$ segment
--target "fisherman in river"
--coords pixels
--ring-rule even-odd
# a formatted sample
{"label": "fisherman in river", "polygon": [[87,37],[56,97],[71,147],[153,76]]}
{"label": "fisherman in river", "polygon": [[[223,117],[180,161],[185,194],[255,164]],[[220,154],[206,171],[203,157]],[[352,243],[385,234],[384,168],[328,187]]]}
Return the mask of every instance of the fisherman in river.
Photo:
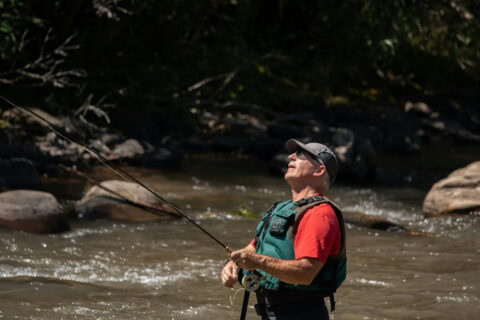
{"label": "fisherman in river", "polygon": [[242,279],[252,273],[259,276],[259,289],[255,291],[257,297],[256,312],[264,319],[290,320],[313,319],[330,319],[324,301],[324,297],[329,297],[332,311],[335,305],[333,294],[346,277],[345,231],[342,214],[339,208],[324,196],[337,174],[338,164],[335,154],[325,145],[318,143],[310,143],[304,144],[291,138],[285,146],[290,154],[288,168],[284,178],[291,187],[292,200],[276,203],[262,217],[256,229],[256,236],[246,248],[231,253],[230,259],[222,270],[221,277],[223,284],[228,287],[232,287],[238,279]]}

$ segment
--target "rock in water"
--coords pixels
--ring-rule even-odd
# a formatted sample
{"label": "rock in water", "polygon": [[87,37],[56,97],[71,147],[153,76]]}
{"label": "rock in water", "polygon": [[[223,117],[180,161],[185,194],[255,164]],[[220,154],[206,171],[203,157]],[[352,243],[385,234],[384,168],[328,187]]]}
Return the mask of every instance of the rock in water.
{"label": "rock in water", "polygon": [[12,229],[35,233],[54,233],[63,232],[69,230],[69,225],[62,211],[62,207],[52,194],[40,191],[26,190],[14,190],[0,193],[0,225]]}
{"label": "rock in water", "polygon": [[75,206],[76,211],[80,217],[92,219],[99,218],[103,218],[116,221],[131,222],[144,222],[157,221],[175,217],[180,217],[174,210],[164,204],[152,194],[135,183],[115,180],[102,181],[100,185],[109,190],[113,191],[114,193],[108,191],[98,186],[94,186],[88,190],[82,199]]}
{"label": "rock in water", "polygon": [[113,148],[112,154],[110,155],[110,159],[116,159],[114,160],[121,159],[131,159],[139,156],[144,154],[145,152],[144,148],[143,147],[137,140],[133,139],[128,139],[122,143],[117,145]]}
{"label": "rock in water", "polygon": [[480,212],[480,161],[472,163],[466,167],[457,170],[453,172],[446,178],[434,184],[424,200],[423,209],[425,216],[435,216],[452,213],[458,213],[467,214]]}
{"label": "rock in water", "polygon": [[360,212],[354,211],[349,211],[347,210],[343,212],[345,222],[349,223],[363,227],[374,229],[389,231],[408,231],[404,227],[400,225],[378,216],[371,215]]}

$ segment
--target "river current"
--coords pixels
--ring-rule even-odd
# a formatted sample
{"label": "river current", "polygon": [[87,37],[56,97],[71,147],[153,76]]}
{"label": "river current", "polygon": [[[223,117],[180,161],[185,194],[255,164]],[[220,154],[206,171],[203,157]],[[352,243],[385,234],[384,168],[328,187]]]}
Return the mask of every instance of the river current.
{"label": "river current", "polygon": [[[218,275],[227,257],[221,247],[184,220],[131,224],[96,219],[95,221],[71,221],[72,231],[56,235],[35,235],[0,228],[0,319],[163,319],[167,320],[206,319],[239,319],[243,291],[222,287]],[[364,187],[336,184],[328,195],[342,207],[386,218],[411,230],[432,233],[438,237],[415,236],[405,232],[388,232],[347,225],[348,276],[346,281],[336,294],[337,308],[330,317],[335,319],[478,319],[480,312],[480,224],[478,216],[455,216],[425,219],[420,210],[426,190],[375,186]],[[246,210],[258,215],[276,201],[288,199],[290,195],[288,187],[281,177],[269,175],[263,164],[257,161],[196,159],[175,170],[157,170],[141,168],[125,168],[131,173],[177,205],[231,248],[244,247],[253,236],[257,218],[238,215],[235,211]],[[45,179],[44,188],[53,193],[67,205],[80,197],[85,184],[76,178]],[[103,168],[95,168],[88,173],[99,179],[115,178]],[[258,319],[252,307],[248,311],[247,319]]]}

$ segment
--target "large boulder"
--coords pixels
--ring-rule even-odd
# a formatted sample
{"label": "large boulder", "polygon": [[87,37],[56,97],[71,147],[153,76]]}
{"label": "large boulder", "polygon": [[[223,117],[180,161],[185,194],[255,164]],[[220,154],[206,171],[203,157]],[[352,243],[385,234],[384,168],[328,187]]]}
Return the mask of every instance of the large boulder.
{"label": "large boulder", "polygon": [[453,172],[446,178],[434,184],[424,200],[423,209],[425,216],[438,216],[438,215],[459,213],[466,214],[480,212],[480,161],[472,163],[466,167],[457,170]]}
{"label": "large boulder", "polygon": [[57,233],[69,230],[69,225],[63,212],[61,206],[53,195],[45,192],[28,190],[14,190],[0,193],[0,225],[12,229],[35,233]]}
{"label": "large boulder", "polygon": [[180,217],[173,209],[163,204],[159,199],[136,183],[116,180],[106,180],[88,190],[80,201],[75,205],[75,209],[79,217],[91,219],[102,218],[116,221],[129,222],[148,222]]}

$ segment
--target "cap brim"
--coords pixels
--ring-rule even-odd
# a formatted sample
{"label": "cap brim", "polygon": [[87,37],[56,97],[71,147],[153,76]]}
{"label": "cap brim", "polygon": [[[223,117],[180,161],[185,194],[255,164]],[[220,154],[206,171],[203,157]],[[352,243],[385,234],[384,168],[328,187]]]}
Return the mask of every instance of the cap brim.
{"label": "cap brim", "polygon": [[307,146],[301,142],[295,139],[291,139],[287,141],[286,146],[286,150],[291,153],[293,153],[299,149],[302,149],[315,156],[315,152],[312,150]]}

